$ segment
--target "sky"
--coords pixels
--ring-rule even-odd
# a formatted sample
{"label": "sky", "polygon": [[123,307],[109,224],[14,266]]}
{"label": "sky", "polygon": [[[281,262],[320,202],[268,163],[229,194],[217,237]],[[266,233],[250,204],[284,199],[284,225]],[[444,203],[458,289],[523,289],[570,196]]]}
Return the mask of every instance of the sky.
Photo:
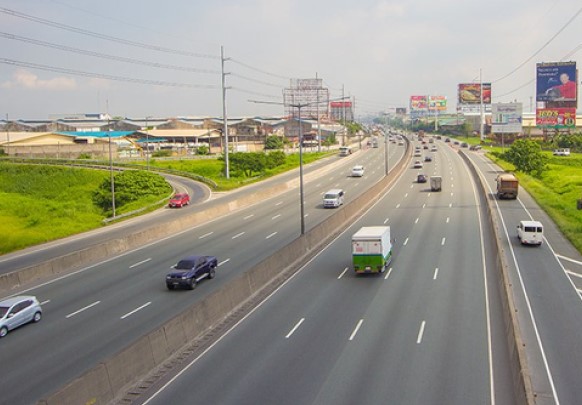
{"label": "sky", "polygon": [[352,96],[355,100],[356,117],[408,106],[411,95],[438,95],[447,97],[449,112],[455,112],[458,83],[492,82],[492,103],[522,101],[525,112],[535,108],[535,84],[536,62],[580,61],[582,54],[582,5],[579,0],[491,0],[487,2],[471,0],[355,0],[167,0],[163,2],[150,0],[0,0],[0,119],[48,119],[56,114],[101,113],[130,118],[222,116],[221,52],[223,48],[228,117],[279,115],[284,114],[282,91],[295,79],[321,78],[331,97]]}

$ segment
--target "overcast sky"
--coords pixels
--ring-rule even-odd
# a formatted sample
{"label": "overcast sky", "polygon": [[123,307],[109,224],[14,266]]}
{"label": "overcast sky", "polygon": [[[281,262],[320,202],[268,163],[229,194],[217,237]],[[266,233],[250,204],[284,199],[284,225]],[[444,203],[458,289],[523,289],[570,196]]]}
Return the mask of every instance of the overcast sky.
{"label": "overcast sky", "polygon": [[[535,66],[537,62],[579,61],[582,54],[582,5],[579,0],[418,0],[414,1],[372,0],[165,0],[0,0],[0,118],[19,119],[46,119],[52,114],[108,112],[112,115],[126,117],[221,116],[220,47],[224,46],[227,76],[228,116],[283,115],[283,106],[249,103],[249,99],[282,102],[282,90],[292,78],[321,78],[333,97],[340,97],[343,84],[346,94],[356,98],[356,115],[407,106],[410,95],[443,95],[448,97],[448,111],[455,112],[457,85],[479,80],[480,68],[483,82],[492,82],[492,102],[522,101],[526,112],[535,98]],[[73,75],[65,71],[82,72],[90,76]],[[91,52],[94,56],[80,53],[77,49]]]}

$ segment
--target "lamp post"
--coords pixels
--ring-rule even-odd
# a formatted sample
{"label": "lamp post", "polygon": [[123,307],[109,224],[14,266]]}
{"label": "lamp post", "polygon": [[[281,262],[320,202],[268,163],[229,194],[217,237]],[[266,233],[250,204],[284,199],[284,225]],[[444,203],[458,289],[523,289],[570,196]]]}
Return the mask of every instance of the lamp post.
{"label": "lamp post", "polygon": [[109,122],[108,121],[108,129],[109,149],[109,153],[110,175],[111,190],[112,198],[112,210],[113,218],[117,217],[116,216],[115,197],[115,192],[114,177],[113,173],[112,156],[111,134],[111,130]]}
{"label": "lamp post", "polygon": [[148,121],[151,116],[147,116],[145,117],[146,119],[146,166],[148,172],[150,170],[149,163],[149,130]]}

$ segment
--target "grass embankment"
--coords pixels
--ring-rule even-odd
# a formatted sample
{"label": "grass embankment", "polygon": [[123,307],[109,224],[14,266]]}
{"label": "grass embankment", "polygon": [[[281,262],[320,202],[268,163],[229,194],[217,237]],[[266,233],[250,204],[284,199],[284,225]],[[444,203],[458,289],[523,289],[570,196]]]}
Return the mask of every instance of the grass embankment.
{"label": "grass embankment", "polygon": [[[101,207],[95,197],[96,192],[101,188],[102,200],[108,200],[107,190],[103,190],[103,183],[109,181],[109,171],[42,165],[16,164],[0,161],[0,254],[4,254],[27,247],[76,234],[103,226],[103,220],[111,215],[110,207]],[[226,179],[223,173],[223,162],[217,159],[161,161],[150,160],[151,168],[159,167],[207,177],[218,184],[217,190],[230,190],[252,182],[256,182],[299,166],[299,155],[289,155],[284,164],[253,178],[233,177]],[[126,194],[116,188],[116,199],[119,204],[116,208],[117,216],[147,207],[154,207],[156,203],[169,195],[170,187],[163,189],[157,185],[152,185],[152,178],[138,179],[126,188]],[[302,156],[305,164],[330,155],[335,152],[307,153]],[[150,194],[138,195],[136,200],[129,200],[127,195],[135,197],[141,191],[150,187],[154,192]]]}
{"label": "grass embankment", "polygon": [[[98,205],[94,198],[95,193],[109,177],[108,171],[36,165],[0,163],[0,255],[34,245],[50,241],[100,227],[109,213]],[[118,215],[153,204],[168,195],[170,187],[164,193],[144,196],[119,207]]]}
{"label": "grass embankment", "polygon": [[[224,175],[224,162],[217,159],[194,159],[172,160],[156,160],[150,161],[150,165],[154,168],[158,168],[174,170],[181,172],[199,175],[212,180],[217,184],[217,191],[227,191],[255,182],[260,181],[273,176],[293,169],[299,166],[299,154],[292,154],[287,156],[285,164],[272,169],[268,169],[263,173],[252,178],[240,177],[233,177],[231,172],[231,179],[226,179]],[[337,151],[313,153],[303,153],[303,163],[307,164],[322,158],[336,154]]]}

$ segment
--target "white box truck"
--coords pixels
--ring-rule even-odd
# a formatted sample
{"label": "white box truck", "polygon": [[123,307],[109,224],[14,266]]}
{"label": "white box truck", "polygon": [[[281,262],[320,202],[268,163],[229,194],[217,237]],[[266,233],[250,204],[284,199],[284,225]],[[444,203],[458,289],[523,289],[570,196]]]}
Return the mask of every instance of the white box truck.
{"label": "white box truck", "polygon": [[356,232],[352,237],[352,252],[354,269],[356,273],[383,273],[391,261],[392,257],[392,241],[390,237],[390,226],[370,226],[368,227],[363,227]]}

